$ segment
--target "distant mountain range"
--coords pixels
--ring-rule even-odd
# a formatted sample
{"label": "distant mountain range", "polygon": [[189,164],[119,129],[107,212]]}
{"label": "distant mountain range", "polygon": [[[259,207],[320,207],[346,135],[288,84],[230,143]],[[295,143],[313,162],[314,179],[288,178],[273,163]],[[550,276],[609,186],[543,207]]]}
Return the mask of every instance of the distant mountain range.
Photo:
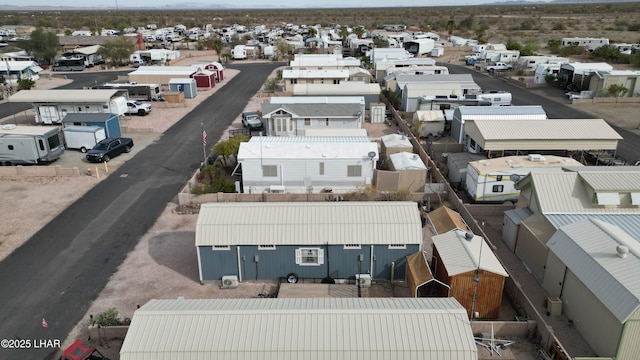
{"label": "distant mountain range", "polygon": [[[540,0],[536,1],[528,0],[507,0],[505,1],[487,1],[486,3],[469,5],[466,6],[486,6],[509,5],[553,4],[578,4],[582,3],[587,4],[618,3],[636,2],[639,0]],[[165,9],[169,10],[176,9],[208,9],[217,10],[250,9],[273,9],[274,7],[268,4],[256,4],[251,7],[240,7],[227,4],[195,2],[181,2],[162,6],[154,5],[153,7],[157,9]],[[0,11],[32,11],[36,10],[43,11],[87,10],[104,9],[109,9],[116,10],[115,6],[90,7],[86,6],[30,6],[0,5]],[[144,6],[133,4],[118,5],[118,9],[147,9],[152,6]],[[323,8],[327,9],[342,7],[328,5],[316,4],[314,8]],[[453,5],[442,5],[424,6],[426,7],[463,6],[466,5],[455,4]],[[288,8],[296,8],[294,7],[288,6]],[[408,7],[416,7],[414,6],[405,6]]]}

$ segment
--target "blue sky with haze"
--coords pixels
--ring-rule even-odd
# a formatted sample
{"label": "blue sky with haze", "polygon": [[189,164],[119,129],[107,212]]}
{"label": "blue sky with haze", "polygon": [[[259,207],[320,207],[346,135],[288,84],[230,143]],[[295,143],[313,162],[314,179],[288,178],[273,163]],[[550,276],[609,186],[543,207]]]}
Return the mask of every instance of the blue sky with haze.
{"label": "blue sky with haze", "polygon": [[474,0],[436,0],[432,1],[424,0],[410,0],[394,2],[387,0],[370,0],[366,1],[342,0],[274,0],[268,1],[244,0],[222,1],[215,0],[211,1],[190,0],[179,2],[168,0],[138,0],[134,1],[116,0],[85,0],[81,1],[75,0],[68,1],[56,0],[27,0],[15,1],[0,0],[0,6],[41,7],[95,7],[114,8],[137,7],[154,8],[175,7],[179,6],[183,8],[195,7],[199,8],[208,5],[212,7],[218,5],[227,8],[329,8],[348,7],[352,8],[359,7],[408,7],[474,5],[478,5],[492,1]]}

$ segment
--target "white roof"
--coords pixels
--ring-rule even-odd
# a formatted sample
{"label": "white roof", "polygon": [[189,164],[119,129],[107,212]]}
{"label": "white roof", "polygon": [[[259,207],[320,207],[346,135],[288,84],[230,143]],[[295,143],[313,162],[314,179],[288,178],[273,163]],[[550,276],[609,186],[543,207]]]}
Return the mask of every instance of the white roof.
{"label": "white roof", "polygon": [[459,106],[454,111],[455,116],[465,119],[482,120],[536,120],[543,120],[548,118],[545,111],[541,105],[519,106],[513,106]]}
{"label": "white roof", "polygon": [[[440,235],[432,236],[434,248],[436,248],[440,256],[449,276],[453,276],[473,271],[478,269],[491,272],[505,277],[509,276],[504,268],[493,252],[491,248],[482,237],[471,234],[458,229],[455,229]],[[466,234],[474,235],[470,239],[466,238]]]}
{"label": "white roof", "polygon": [[232,245],[315,245],[328,244],[332,245],[351,244],[422,244],[422,226],[419,212],[415,202],[281,202],[268,203],[208,203],[202,204],[197,220],[195,242],[195,246]]}
{"label": "white roof", "polygon": [[128,74],[129,76],[134,75],[185,75],[190,76],[198,71],[202,68],[191,66],[141,66],[134,71]]}
{"label": "white roof", "polygon": [[297,96],[302,95],[363,95],[372,94],[379,95],[381,91],[380,83],[366,83],[358,81],[343,81],[338,84],[295,84],[293,87],[293,94]]}
{"label": "white roof", "polygon": [[11,96],[10,95],[9,102],[43,103],[75,102],[78,103],[106,103],[121,90],[115,89],[57,89],[41,90],[34,89],[30,90],[19,91]]}
{"label": "white roof", "polygon": [[8,64],[10,71],[22,71],[30,67],[33,72],[39,72],[43,70],[38,64],[38,63],[34,61],[24,60],[14,60],[10,61],[4,61],[0,62],[0,70],[5,76],[7,69]]}
{"label": "white roof", "polygon": [[43,135],[55,129],[54,127],[36,126],[17,125],[9,124],[4,125],[0,126],[0,136],[5,134],[10,135]]}
{"label": "white roof", "polygon": [[364,104],[365,100],[363,96],[275,96],[270,98],[270,104],[298,104],[321,103],[327,104],[350,103]]}
{"label": "white roof", "polygon": [[[562,227],[551,238],[547,243],[548,247],[607,308],[623,324],[640,306],[640,258],[640,243],[618,227],[599,220],[589,219]],[[619,245],[626,248],[626,257],[618,257]]]}
{"label": "white roof", "polygon": [[406,135],[394,134],[389,134],[381,136],[381,141],[385,147],[390,148],[404,147],[405,148],[414,149],[412,144]]}
{"label": "white roof", "polygon": [[69,50],[64,53],[77,53],[81,54],[88,55],[96,54],[101,47],[102,49],[102,45],[93,45],[91,46],[87,46]]}
{"label": "white roof", "polygon": [[411,153],[407,152],[400,152],[389,155],[389,157],[393,165],[393,169],[398,170],[427,170],[426,166],[420,157],[416,154]]}
{"label": "white roof", "polygon": [[299,69],[290,69],[282,71],[282,78],[285,79],[313,78],[316,79],[348,79],[349,75],[349,70],[345,69],[339,69],[341,70],[333,69],[322,70],[312,69],[303,70]]}
{"label": "white roof", "polygon": [[275,299],[240,299],[152,300],[135,312],[120,352],[121,360],[156,359],[252,359],[258,357],[263,360],[348,358],[369,359],[395,358],[410,359],[477,360],[477,350],[466,311],[454,298],[319,298]]}
{"label": "white roof", "polygon": [[572,63],[561,64],[561,69],[567,69],[571,70],[576,74],[586,74],[591,73],[597,71],[612,71],[613,67],[606,63],[585,63],[576,62]]}
{"label": "white roof", "polygon": [[[558,168],[558,171],[562,171],[561,167],[572,166],[584,166],[579,161],[569,157],[563,157],[552,155],[540,155],[532,154],[531,158],[527,155],[523,156],[511,156],[473,161],[469,162],[468,166],[476,170],[477,174],[496,174],[503,173],[507,175],[512,174],[526,174],[532,171],[548,168]],[[538,159],[538,161],[530,160],[533,158]]]}
{"label": "white roof", "polygon": [[415,111],[413,119],[415,120],[427,122],[440,122],[445,121],[445,117],[443,111],[441,110],[419,110]]}
{"label": "white roof", "polygon": [[268,137],[263,137],[265,141],[258,140],[241,143],[237,157],[239,162],[249,159],[328,159],[368,159],[368,153],[373,152],[376,154],[373,160],[378,160],[378,144],[374,142],[359,142],[352,141],[348,142],[344,139],[350,137],[333,137],[331,141],[326,141],[327,138],[315,137],[304,137],[304,139],[288,142],[281,142],[269,141]]}

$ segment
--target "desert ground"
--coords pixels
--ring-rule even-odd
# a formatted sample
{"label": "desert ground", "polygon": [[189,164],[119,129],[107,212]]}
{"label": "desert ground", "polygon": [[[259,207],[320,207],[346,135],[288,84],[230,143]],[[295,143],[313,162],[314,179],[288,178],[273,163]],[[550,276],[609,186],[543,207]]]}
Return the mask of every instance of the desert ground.
{"label": "desert ground", "polygon": [[[88,335],[87,329],[90,314],[97,314],[110,308],[117,308],[122,319],[132,317],[136,308],[153,298],[176,298],[182,296],[186,298],[251,297],[274,292],[275,284],[270,282],[245,282],[236,290],[222,290],[213,285],[202,285],[198,282],[197,263],[193,241],[197,215],[176,213],[177,204],[171,201],[152,229],[140,241],[124,262],[81,321],[69,335],[63,348],[77,338],[86,339]],[[18,178],[6,177],[0,178],[0,188],[4,201],[0,203],[0,212],[4,213],[0,233],[0,260],[7,256],[65,208],[76,200],[108,174],[99,179],[85,174],[77,177],[51,178],[38,177],[28,178]],[[184,107],[168,108],[146,117],[133,117],[127,121],[132,133],[126,135],[145,137],[146,141],[153,141],[157,134],[135,133],[135,129],[151,128],[150,120],[160,133],[221,87],[217,87],[198,96]],[[638,131],[637,113],[640,108],[639,103],[624,107],[598,105],[593,107],[581,105],[580,109],[594,114],[620,126]],[[175,65],[186,64],[198,60],[216,60],[211,52],[184,52],[184,55]],[[98,341],[101,350],[112,359],[118,359],[119,342]],[[38,89],[58,86],[65,81],[58,79],[49,80],[45,75],[37,84]],[[257,94],[246,107],[254,112],[265,99],[263,94]],[[522,344],[524,353],[516,358],[528,360],[527,354],[536,350]],[[460,54],[451,52],[447,55],[447,61],[456,62]],[[115,159],[108,164],[113,168],[118,166],[118,162],[127,160],[124,156],[121,160]],[[225,81],[231,80],[234,72],[225,73]],[[232,127],[242,127],[236,118]]]}

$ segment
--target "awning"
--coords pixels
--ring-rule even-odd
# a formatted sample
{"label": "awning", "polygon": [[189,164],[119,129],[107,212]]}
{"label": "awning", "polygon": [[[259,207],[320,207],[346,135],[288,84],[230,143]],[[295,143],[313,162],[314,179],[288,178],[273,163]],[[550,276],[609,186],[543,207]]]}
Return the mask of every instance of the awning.
{"label": "awning", "polygon": [[35,65],[37,66],[34,66],[30,67],[31,71],[35,73],[38,73],[44,70],[44,69],[39,66]]}

